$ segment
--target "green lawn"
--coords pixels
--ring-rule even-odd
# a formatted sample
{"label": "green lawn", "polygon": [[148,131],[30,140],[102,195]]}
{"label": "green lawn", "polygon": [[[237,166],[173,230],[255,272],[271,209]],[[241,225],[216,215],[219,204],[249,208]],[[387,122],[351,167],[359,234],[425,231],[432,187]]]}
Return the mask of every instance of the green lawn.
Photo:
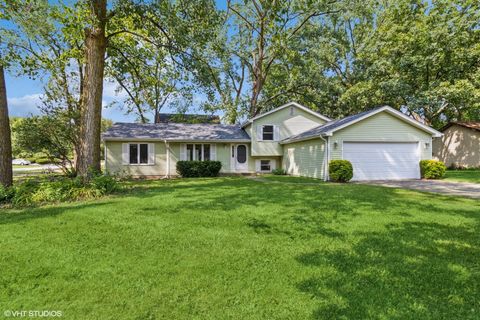
{"label": "green lawn", "polygon": [[453,181],[468,182],[476,183],[480,183],[480,170],[472,170],[468,169],[470,170],[447,170],[445,176],[445,180]]}
{"label": "green lawn", "polygon": [[479,319],[480,310],[480,201],[363,185],[281,183],[238,178],[158,181],[134,183],[135,191],[97,201],[21,210],[3,210],[0,215],[0,315],[5,310],[62,310],[64,319],[393,319]]}

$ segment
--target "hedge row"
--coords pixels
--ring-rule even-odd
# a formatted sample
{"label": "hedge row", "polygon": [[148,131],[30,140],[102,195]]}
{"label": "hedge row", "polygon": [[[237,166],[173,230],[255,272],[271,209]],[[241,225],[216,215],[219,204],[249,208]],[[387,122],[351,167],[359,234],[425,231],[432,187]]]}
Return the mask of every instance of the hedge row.
{"label": "hedge row", "polygon": [[222,165],[220,161],[178,161],[176,165],[176,169],[178,174],[183,177],[214,177],[218,176]]}

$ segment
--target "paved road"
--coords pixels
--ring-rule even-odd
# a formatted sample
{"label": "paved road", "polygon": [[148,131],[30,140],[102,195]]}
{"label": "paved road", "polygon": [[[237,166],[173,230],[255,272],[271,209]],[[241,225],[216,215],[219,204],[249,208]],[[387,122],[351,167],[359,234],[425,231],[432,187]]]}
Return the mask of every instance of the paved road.
{"label": "paved road", "polygon": [[26,165],[21,167],[17,167],[13,168],[13,171],[16,172],[26,172],[33,171],[48,170],[53,171],[60,170],[60,167],[56,165],[52,164],[40,165],[36,164],[32,164],[30,165]]}
{"label": "paved road", "polygon": [[450,182],[439,180],[402,180],[398,181],[372,181],[360,182],[365,184],[408,189],[456,196],[462,196],[480,199],[480,184],[459,182]]}

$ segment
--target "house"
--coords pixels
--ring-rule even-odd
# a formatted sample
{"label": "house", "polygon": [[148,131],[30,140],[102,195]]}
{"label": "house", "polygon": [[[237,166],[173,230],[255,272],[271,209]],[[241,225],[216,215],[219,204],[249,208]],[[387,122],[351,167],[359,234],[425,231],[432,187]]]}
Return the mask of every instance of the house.
{"label": "house", "polygon": [[480,167],[480,122],[451,122],[439,130],[445,135],[440,139],[434,139],[433,144],[433,153],[434,157],[444,162],[449,167]]}
{"label": "house", "polygon": [[292,102],[250,119],[241,125],[164,123],[150,124],[116,123],[103,136],[105,143],[105,169],[110,172],[124,172],[133,176],[149,176],[156,177],[176,175],[176,162],[180,160],[217,160],[222,162],[221,172],[227,174],[237,174],[261,172],[269,172],[276,168],[283,168],[291,175],[328,179],[328,162],[334,159],[346,159],[352,162],[354,170],[354,180],[370,180],[420,178],[419,160],[432,158],[432,137],[440,137],[441,133],[419,122],[388,106],[378,108],[338,120],[332,120],[299,104]]}

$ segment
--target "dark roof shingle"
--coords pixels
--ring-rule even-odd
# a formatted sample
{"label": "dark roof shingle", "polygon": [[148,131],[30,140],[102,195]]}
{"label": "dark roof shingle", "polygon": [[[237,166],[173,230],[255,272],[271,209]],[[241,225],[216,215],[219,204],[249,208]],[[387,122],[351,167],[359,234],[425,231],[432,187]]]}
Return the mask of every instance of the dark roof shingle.
{"label": "dark roof shingle", "polygon": [[213,124],[196,124],[174,123],[159,123],[155,124],[151,123],[144,124],[132,123],[115,123],[112,127],[107,130],[102,136],[104,140],[135,139],[153,139],[173,141],[210,140],[223,140],[227,141],[242,140],[251,140],[248,135],[239,125]]}

